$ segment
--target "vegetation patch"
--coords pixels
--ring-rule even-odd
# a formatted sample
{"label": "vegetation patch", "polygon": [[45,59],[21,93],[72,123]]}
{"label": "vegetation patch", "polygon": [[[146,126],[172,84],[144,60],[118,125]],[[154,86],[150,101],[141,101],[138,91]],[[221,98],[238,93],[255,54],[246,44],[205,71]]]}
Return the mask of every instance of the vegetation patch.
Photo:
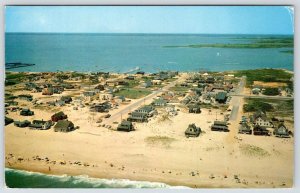
{"label": "vegetation patch", "polygon": [[252,145],[248,144],[242,144],[244,145],[240,145],[240,149],[242,153],[248,156],[261,157],[271,156],[269,155],[271,154],[267,151],[257,146]]}
{"label": "vegetation patch", "polygon": [[151,91],[144,89],[132,89],[134,88],[130,89],[129,88],[127,89],[123,89],[117,92],[116,93],[117,96],[124,96],[126,98],[132,99],[136,99],[144,97],[152,93],[151,92]]}
{"label": "vegetation patch", "polygon": [[265,88],[265,90],[263,92],[264,95],[273,96],[279,95],[280,92],[279,92],[278,88],[272,88],[268,87],[270,88]]}
{"label": "vegetation patch", "polygon": [[274,110],[273,106],[270,103],[264,102],[260,99],[247,99],[248,104],[244,104],[243,108],[244,112],[252,112],[259,111],[268,112]]}
{"label": "vegetation patch", "polygon": [[212,48],[246,48],[250,49],[269,48],[291,48],[294,46],[292,37],[289,37],[285,38],[265,38],[259,39],[261,38],[254,39],[249,43],[242,43],[244,44],[238,43],[222,44],[218,43],[214,44],[198,44],[184,45],[180,45],[162,46],[165,48],[203,48],[207,47]]}
{"label": "vegetation patch", "polygon": [[149,145],[154,146],[158,145],[159,146],[163,146],[167,148],[169,148],[170,147],[172,142],[176,141],[176,139],[170,137],[164,136],[152,136],[145,138],[145,142]]}
{"label": "vegetation patch", "polygon": [[292,85],[290,80],[293,75],[294,74],[289,73],[284,70],[280,69],[256,69],[252,70],[245,70],[237,71],[234,73],[236,77],[240,77],[245,76],[247,77],[247,86],[249,86],[253,84],[253,81],[272,82],[283,82],[288,83],[288,87],[291,87]]}
{"label": "vegetation patch", "polygon": [[171,87],[170,90],[170,91],[181,92],[186,92],[191,88],[187,87],[179,86],[173,86],[175,87]]}

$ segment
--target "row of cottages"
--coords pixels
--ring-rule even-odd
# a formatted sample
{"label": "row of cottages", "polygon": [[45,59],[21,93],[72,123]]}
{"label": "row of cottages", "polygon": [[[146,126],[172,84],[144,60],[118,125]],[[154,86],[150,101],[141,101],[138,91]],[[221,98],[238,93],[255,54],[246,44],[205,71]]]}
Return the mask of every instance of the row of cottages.
{"label": "row of cottages", "polygon": [[261,126],[264,127],[268,127],[272,128],[274,127],[273,122],[268,119],[266,113],[262,111],[258,111],[256,112],[250,117],[250,121],[255,125]]}

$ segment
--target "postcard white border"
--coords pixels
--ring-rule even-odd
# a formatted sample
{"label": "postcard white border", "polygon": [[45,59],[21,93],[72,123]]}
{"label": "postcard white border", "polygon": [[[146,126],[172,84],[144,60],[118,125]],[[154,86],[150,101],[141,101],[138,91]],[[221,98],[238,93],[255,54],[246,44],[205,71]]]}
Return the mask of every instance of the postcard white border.
{"label": "postcard white border", "polygon": [[93,189],[9,189],[4,186],[4,119],[0,119],[1,130],[0,133],[0,153],[1,151],[0,160],[0,167],[2,171],[0,173],[0,192],[6,193],[11,192],[44,192],[82,192],[150,192],[154,191],[159,192],[193,192],[197,191],[206,192],[264,192],[278,192],[293,193],[300,192],[300,170],[299,165],[300,159],[299,148],[300,144],[299,141],[300,133],[299,128],[300,124],[300,102],[297,100],[300,96],[300,67],[298,66],[300,61],[299,56],[300,50],[299,33],[300,33],[299,26],[300,20],[298,12],[300,8],[300,1],[294,0],[245,0],[241,1],[231,0],[173,0],[163,0],[165,1],[157,0],[103,0],[101,1],[93,0],[20,0],[2,0],[0,3],[0,62],[0,75],[1,79],[0,86],[0,104],[2,108],[0,108],[0,117],[4,117],[4,75],[5,70],[4,63],[5,65],[4,44],[4,36],[5,6],[8,5],[288,5],[294,7],[294,32],[295,46],[294,55],[295,90],[294,100],[295,99],[295,144],[295,167],[294,188],[286,189],[209,189],[178,189],[180,190],[172,189]]}

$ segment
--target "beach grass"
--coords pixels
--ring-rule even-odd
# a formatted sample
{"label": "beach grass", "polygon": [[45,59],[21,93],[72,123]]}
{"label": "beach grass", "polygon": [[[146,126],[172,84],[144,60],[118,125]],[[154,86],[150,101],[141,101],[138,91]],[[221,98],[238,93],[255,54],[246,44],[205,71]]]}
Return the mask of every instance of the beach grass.
{"label": "beach grass", "polygon": [[282,82],[289,83],[291,78],[293,77],[293,74],[289,73],[286,71],[282,69],[255,69],[251,70],[242,70],[234,72],[234,75],[237,77],[247,76],[247,86],[248,86],[252,85],[254,81],[271,82]]}
{"label": "beach grass", "polygon": [[139,89],[129,88],[131,89],[127,88],[129,89],[123,89],[117,92],[116,93],[117,96],[124,96],[125,98],[134,99],[138,99],[146,96],[150,94],[152,92],[146,89]]}

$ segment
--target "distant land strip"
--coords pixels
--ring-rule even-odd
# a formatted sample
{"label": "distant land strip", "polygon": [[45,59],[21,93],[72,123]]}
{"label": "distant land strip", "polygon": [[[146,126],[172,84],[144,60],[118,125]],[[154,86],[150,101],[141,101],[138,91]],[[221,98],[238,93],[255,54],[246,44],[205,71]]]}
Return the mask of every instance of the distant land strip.
{"label": "distant land strip", "polygon": [[201,44],[181,45],[172,45],[162,46],[165,48],[205,48],[203,47],[210,48],[208,47],[213,48],[293,48],[294,46],[293,42],[293,38],[282,38],[278,39],[263,39],[257,40],[251,43],[233,43],[227,44],[223,43],[209,44]]}

